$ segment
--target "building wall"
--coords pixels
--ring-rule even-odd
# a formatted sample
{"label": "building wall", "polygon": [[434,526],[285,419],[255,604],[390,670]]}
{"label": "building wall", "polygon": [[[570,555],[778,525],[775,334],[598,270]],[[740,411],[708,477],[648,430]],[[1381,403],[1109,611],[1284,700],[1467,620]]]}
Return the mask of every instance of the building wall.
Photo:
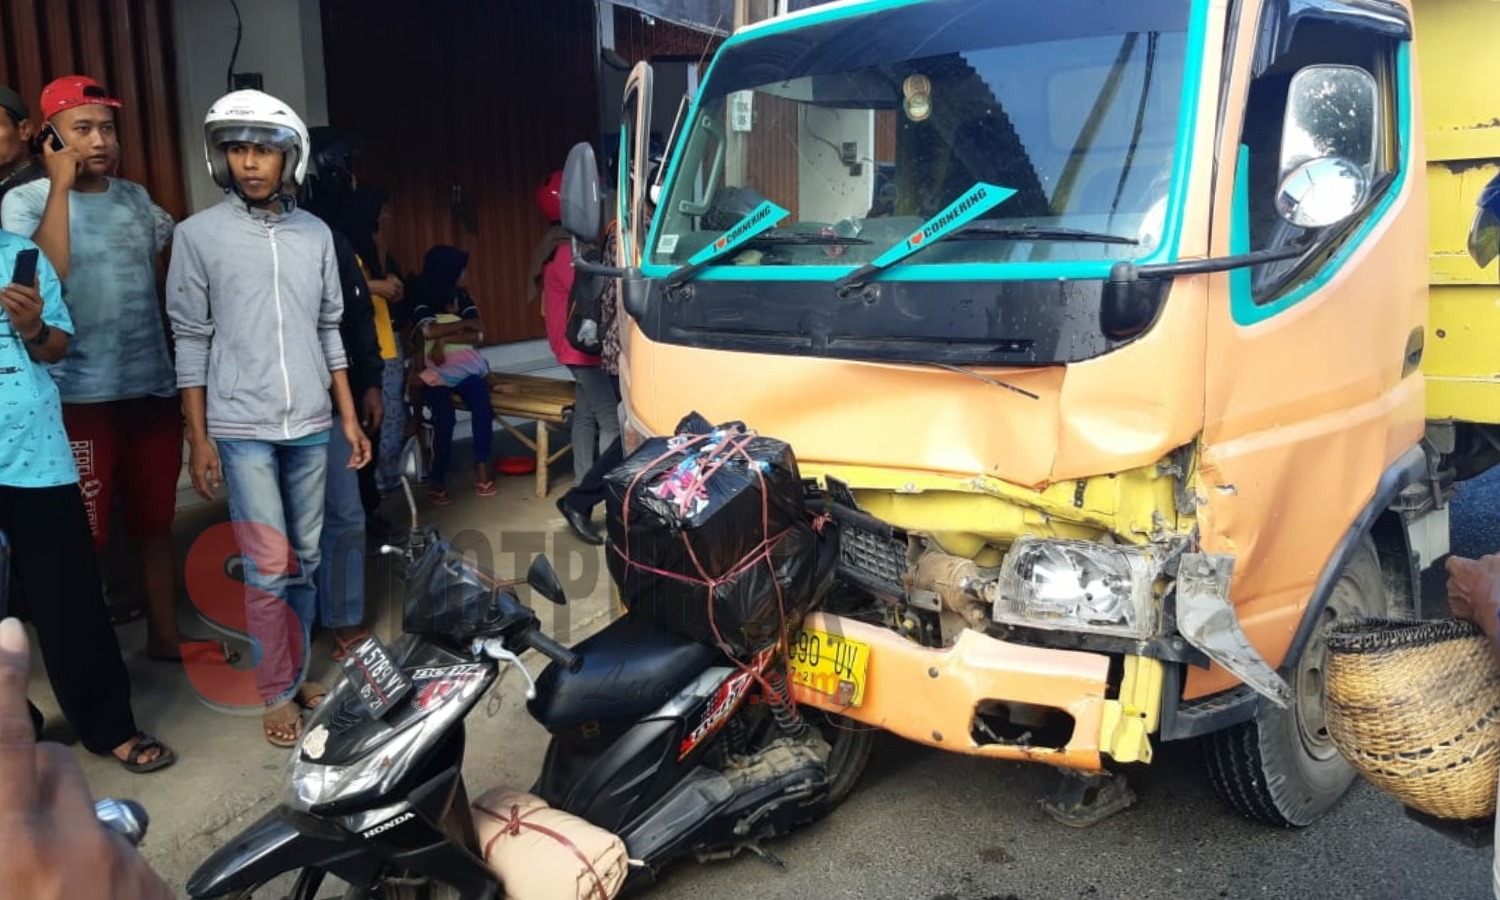
{"label": "building wall", "polygon": [[323,14],[329,109],[334,124],[360,136],[366,146],[357,166],[361,179],[392,191],[391,247],[403,271],[419,270],[425,252],[436,244],[453,244],[469,252],[468,288],[482,309],[488,342],[509,342],[543,335],[544,325],[528,279],[533,252],[547,226],[535,210],[534,190],[553,169],[560,169],[573,143],[598,140],[597,48],[592,0],[452,0],[422,8],[409,0],[323,0]]}
{"label": "building wall", "polygon": [[[243,28],[239,29],[240,44],[234,67],[237,73],[261,73],[264,90],[290,104],[309,126],[329,124],[319,0],[237,0]],[[217,202],[224,195],[207,174],[202,147],[202,121],[211,103],[228,91],[228,73],[237,33],[235,10],[229,0],[171,0],[176,22],[176,48],[180,116],[177,127],[183,152],[182,159],[192,209],[198,210]]]}

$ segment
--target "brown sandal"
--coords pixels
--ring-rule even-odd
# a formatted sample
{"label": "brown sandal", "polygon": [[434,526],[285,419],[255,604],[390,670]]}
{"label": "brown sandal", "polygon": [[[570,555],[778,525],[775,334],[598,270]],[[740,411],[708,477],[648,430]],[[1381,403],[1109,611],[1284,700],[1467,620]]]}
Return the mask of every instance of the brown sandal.
{"label": "brown sandal", "polygon": [[[293,703],[284,701],[265,710],[262,716],[263,732],[266,740],[274,746],[285,748],[294,747],[300,739],[302,732],[302,722],[300,712]],[[291,737],[285,737],[290,732]]]}
{"label": "brown sandal", "polygon": [[[154,772],[172,765],[177,759],[176,753],[158,739],[148,733],[142,731],[133,736],[127,749],[125,758],[114,757],[118,763],[128,771],[138,774]],[[158,754],[153,758],[147,758],[153,749]]]}

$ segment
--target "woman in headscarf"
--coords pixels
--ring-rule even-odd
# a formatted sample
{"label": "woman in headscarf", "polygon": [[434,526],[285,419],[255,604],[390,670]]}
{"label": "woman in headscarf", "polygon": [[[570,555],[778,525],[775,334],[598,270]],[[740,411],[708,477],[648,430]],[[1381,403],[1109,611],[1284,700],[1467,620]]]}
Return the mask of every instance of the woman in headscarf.
{"label": "woman in headscarf", "polygon": [[483,497],[496,496],[497,489],[490,471],[493,412],[487,380],[488,363],[476,347],[483,340],[483,328],[476,305],[462,284],[470,255],[454,247],[441,245],[431,249],[426,256],[421,277],[421,295],[412,313],[423,342],[424,367],[419,374],[424,400],[432,413],[434,429],[433,458],[429,483],[429,499],[436,505],[449,505],[452,501],[445,485],[456,418],[451,394],[460,394],[471,416],[476,495]]}

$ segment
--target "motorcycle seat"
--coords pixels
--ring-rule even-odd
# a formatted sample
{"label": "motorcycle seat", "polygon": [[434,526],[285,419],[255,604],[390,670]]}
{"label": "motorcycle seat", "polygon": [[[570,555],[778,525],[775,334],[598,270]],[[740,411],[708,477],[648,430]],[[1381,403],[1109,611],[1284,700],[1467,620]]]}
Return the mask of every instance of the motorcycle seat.
{"label": "motorcycle seat", "polygon": [[706,669],[724,658],[718,649],[672,633],[644,619],[626,615],[571,649],[583,662],[575,673],[551,662],[536,680],[537,697],[527,703],[530,715],[551,732],[577,728],[591,721],[639,720],[664,704]]}

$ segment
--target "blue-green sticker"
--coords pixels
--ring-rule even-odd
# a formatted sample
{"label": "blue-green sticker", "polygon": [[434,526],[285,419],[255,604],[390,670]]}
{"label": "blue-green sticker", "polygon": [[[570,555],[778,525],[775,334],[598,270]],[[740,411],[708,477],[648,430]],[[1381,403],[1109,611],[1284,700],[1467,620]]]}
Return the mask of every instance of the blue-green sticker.
{"label": "blue-green sticker", "polygon": [[701,265],[734,249],[774,226],[789,215],[789,211],[768,200],[763,202],[732,227],[689,259],[687,264],[691,266]]}
{"label": "blue-green sticker", "polygon": [[875,268],[884,268],[918,251],[926,243],[969,223],[1015,195],[1015,190],[981,182],[975,184],[969,191],[906,238],[873,260],[870,265]]}

